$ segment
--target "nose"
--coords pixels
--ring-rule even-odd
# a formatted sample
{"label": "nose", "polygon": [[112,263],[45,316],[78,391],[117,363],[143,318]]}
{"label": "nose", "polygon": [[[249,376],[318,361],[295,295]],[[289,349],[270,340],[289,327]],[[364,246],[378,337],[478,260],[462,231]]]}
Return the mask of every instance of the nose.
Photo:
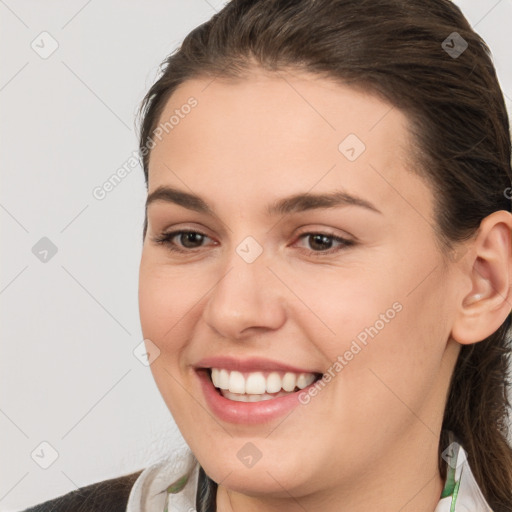
{"label": "nose", "polygon": [[234,340],[246,339],[251,336],[280,328],[286,320],[285,294],[285,288],[268,266],[272,266],[263,253],[255,261],[247,262],[234,250],[215,284],[209,295],[203,311],[204,321],[221,337]]}

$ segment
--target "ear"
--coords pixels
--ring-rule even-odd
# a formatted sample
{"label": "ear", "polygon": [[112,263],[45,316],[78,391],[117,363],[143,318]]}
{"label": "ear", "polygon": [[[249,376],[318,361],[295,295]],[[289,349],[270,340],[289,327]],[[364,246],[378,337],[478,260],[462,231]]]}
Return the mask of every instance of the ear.
{"label": "ear", "polygon": [[464,291],[460,295],[460,299],[451,333],[452,338],[461,344],[471,344],[483,340],[495,332],[500,327],[512,310],[512,248],[511,244],[512,216],[510,212],[502,210],[493,213],[482,220],[479,230],[471,245],[471,250],[466,253],[470,260],[464,271],[463,282]]}

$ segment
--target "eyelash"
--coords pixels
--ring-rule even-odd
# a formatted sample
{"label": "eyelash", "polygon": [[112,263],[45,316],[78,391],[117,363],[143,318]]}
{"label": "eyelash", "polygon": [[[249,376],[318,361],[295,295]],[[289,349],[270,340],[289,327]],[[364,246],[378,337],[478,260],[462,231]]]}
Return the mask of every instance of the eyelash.
{"label": "eyelash", "polygon": [[[310,255],[317,257],[328,256],[341,250],[355,245],[354,241],[343,238],[327,232],[307,232],[301,234],[298,239],[315,235],[318,235],[332,239],[332,241],[339,242],[343,246],[336,248],[332,248],[322,251],[316,251],[299,248],[300,252],[304,252]],[[167,246],[167,248],[173,252],[184,254],[185,253],[192,253],[201,248],[200,247],[192,249],[182,249],[172,242],[172,239],[179,235],[192,233],[208,238],[208,236],[198,231],[190,230],[178,230],[163,234],[152,239],[155,243]]]}

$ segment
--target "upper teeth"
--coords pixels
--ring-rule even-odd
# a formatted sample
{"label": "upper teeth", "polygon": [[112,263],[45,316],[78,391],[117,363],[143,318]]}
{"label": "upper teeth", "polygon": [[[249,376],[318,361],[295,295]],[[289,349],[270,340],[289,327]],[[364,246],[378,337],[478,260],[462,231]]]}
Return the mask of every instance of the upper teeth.
{"label": "upper teeth", "polygon": [[283,389],[284,391],[291,392],[297,387],[303,389],[312,383],[316,379],[315,374],[311,373],[305,373],[279,372],[275,371],[271,372],[253,372],[243,373],[236,371],[230,371],[225,369],[211,368],[211,375],[214,386],[224,390],[228,390],[232,393],[247,394],[253,394],[276,393]]}

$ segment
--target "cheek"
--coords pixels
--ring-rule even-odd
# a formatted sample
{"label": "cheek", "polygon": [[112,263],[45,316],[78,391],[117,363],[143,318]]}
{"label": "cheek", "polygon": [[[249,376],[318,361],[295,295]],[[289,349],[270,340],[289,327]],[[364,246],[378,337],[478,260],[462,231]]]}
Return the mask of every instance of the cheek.
{"label": "cheek", "polygon": [[297,305],[302,309],[294,312],[291,321],[299,323],[307,338],[325,354],[327,363],[331,362],[351,348],[352,342],[356,340],[364,347],[372,338],[381,336],[382,333],[398,314],[394,305],[397,301],[398,294],[394,288],[390,286],[384,276],[364,265],[351,265],[343,268],[335,267],[318,269],[313,272],[305,272],[289,276],[289,281],[293,283],[294,293],[303,301]]}
{"label": "cheek", "polygon": [[364,428],[365,416],[370,409],[383,418],[391,418],[390,410],[398,409],[393,417],[402,419],[411,413],[404,404],[410,404],[415,411],[435,387],[450,330],[450,317],[446,279],[436,270],[435,253],[431,260],[420,265],[410,263],[401,265],[394,259],[381,259],[382,267],[352,268],[350,272],[340,272],[338,277],[334,273],[330,279],[318,278],[315,285],[311,282],[301,291],[324,324],[323,327],[317,319],[309,324],[308,336],[323,353],[334,374],[333,385],[348,406],[354,407],[353,418],[359,417]]}
{"label": "cheek", "polygon": [[184,390],[187,386],[180,367],[182,353],[190,336],[190,322],[193,321],[194,305],[197,301],[197,297],[190,286],[184,286],[186,279],[175,270],[160,264],[156,264],[147,257],[142,257],[139,273],[139,310],[141,326],[144,339],[149,339],[159,348],[160,354],[152,363],[150,367],[154,380],[171,414],[176,418],[181,418],[180,412],[190,409],[190,400],[188,395]]}
{"label": "cheek", "polygon": [[354,411],[352,418],[358,429],[368,429],[365,417],[371,411],[373,417],[378,418],[382,428],[396,432],[408,424],[418,422],[418,417],[423,417],[425,423],[430,424],[433,417],[433,405],[441,395],[441,369],[449,330],[448,313],[445,313],[442,282],[433,278],[412,293],[396,289],[388,299],[399,306],[391,312],[378,311],[385,314],[380,320],[368,318],[369,324],[358,334],[363,334],[366,343],[360,343],[357,335],[353,338],[360,349],[343,370],[345,379],[340,381],[344,394],[351,398],[351,404],[361,412]]}
{"label": "cheek", "polygon": [[153,340],[163,351],[169,343],[179,343],[181,338],[176,335],[193,316],[198,305],[198,299],[205,294],[208,288],[204,281],[192,273],[160,264],[156,264],[143,256],[139,273],[139,288],[138,292],[140,321],[144,337]]}

